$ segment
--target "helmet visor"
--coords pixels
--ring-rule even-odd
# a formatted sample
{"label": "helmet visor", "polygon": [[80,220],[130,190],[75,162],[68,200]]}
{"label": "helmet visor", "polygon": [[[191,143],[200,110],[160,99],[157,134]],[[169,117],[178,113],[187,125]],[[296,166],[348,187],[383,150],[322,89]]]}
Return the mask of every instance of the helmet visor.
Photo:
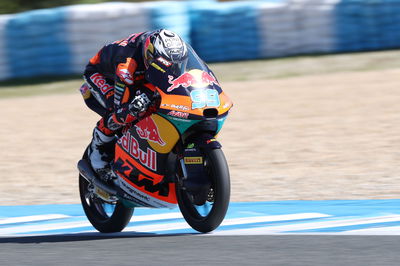
{"label": "helmet visor", "polygon": [[178,62],[170,62],[165,59],[161,57],[155,58],[153,62],[149,66],[146,72],[146,78],[149,82],[163,90],[170,86],[169,80],[174,79],[191,70],[196,69],[202,70],[208,72],[210,71],[208,67],[199,57],[195,52],[191,46],[187,44],[188,52],[188,56],[182,60]]}

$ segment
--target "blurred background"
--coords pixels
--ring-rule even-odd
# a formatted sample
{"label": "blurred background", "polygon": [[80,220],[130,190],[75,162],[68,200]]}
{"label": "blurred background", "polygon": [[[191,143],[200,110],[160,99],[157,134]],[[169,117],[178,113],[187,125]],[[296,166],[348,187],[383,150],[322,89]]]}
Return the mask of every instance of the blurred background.
{"label": "blurred background", "polygon": [[246,1],[188,0],[175,1],[20,0],[0,0],[0,126],[0,204],[78,203],[76,163],[90,139],[91,133],[98,117],[85,107],[78,90],[82,82],[81,75],[89,59],[105,44],[137,32],[160,28],[167,28],[180,34],[213,69],[228,95],[233,99],[235,106],[220,135],[230,166],[234,201],[266,200],[396,198],[399,193],[398,179],[400,154],[398,150],[400,141],[399,105],[400,95],[398,77],[400,70],[400,0],[268,0]]}
{"label": "blurred background", "polygon": [[[366,51],[396,48],[400,46],[400,0],[280,0],[232,1],[199,0],[185,1],[158,1],[150,2],[138,1],[60,0],[51,1],[47,0],[30,1],[26,0],[1,0],[0,11],[0,39],[0,80],[41,75],[57,75],[80,74],[88,59],[105,43],[122,38],[130,33],[159,28],[167,28],[177,32],[190,43],[206,62],[219,62],[282,57],[306,54],[319,54]],[[17,14],[9,13],[27,11]]]}

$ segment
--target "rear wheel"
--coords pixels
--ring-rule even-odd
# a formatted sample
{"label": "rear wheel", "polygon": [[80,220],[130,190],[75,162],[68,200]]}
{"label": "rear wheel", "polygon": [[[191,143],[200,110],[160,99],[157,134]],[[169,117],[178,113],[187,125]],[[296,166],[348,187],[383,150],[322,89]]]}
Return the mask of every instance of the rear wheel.
{"label": "rear wheel", "polygon": [[221,224],[226,214],[228,208],[230,197],[230,179],[228,166],[222,150],[218,149],[204,150],[204,166],[206,169],[207,177],[209,180],[211,185],[207,194],[207,199],[204,204],[200,205],[194,203],[193,195],[188,192],[177,182],[176,189],[178,204],[183,215],[188,224],[194,229],[200,232],[206,233],[214,230]]}
{"label": "rear wheel", "polygon": [[[122,231],[129,222],[132,216],[134,209],[125,207],[119,200],[110,201],[106,201],[97,196],[94,192],[95,189],[93,185],[86,180],[82,175],[79,175],[79,187],[81,202],[85,213],[87,217],[90,222],[99,232],[106,233],[118,232]],[[85,151],[85,155],[87,154]]]}

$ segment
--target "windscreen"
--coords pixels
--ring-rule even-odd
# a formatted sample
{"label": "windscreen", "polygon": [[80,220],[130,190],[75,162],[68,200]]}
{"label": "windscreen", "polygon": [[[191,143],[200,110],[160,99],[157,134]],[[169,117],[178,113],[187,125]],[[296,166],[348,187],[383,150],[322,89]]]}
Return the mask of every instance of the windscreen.
{"label": "windscreen", "polygon": [[187,45],[188,49],[188,54],[186,58],[180,62],[173,64],[160,57],[155,60],[154,61],[146,72],[146,79],[151,83],[167,93],[180,94],[187,94],[193,87],[197,88],[218,85],[217,81],[213,74],[206,64],[202,61],[190,45]]}
{"label": "windscreen", "polygon": [[186,59],[181,63],[175,64],[171,66],[170,73],[171,74],[176,77],[181,75],[184,73],[194,69],[198,69],[206,71],[209,69],[206,65],[198,56],[194,51],[192,47],[188,45],[188,55]]}

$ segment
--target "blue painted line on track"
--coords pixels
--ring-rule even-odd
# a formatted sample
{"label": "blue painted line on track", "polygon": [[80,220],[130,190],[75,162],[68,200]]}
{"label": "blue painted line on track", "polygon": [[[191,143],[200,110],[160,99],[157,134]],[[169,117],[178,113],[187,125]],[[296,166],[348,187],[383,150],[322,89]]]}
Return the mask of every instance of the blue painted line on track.
{"label": "blue painted line on track", "polygon": [[[346,200],[312,201],[280,201],[258,202],[232,202],[227,213],[233,216],[243,216],[240,214],[245,214],[249,216],[292,214],[303,212],[321,212],[335,216],[354,216],[367,215],[373,213],[400,213],[400,199],[393,199],[389,200]],[[5,218],[56,213],[73,216],[84,216],[83,210],[80,204],[66,204],[64,205],[34,205],[12,206],[0,206],[0,217]],[[145,215],[169,213],[173,211],[179,211],[179,208],[171,209],[136,208],[134,215]]]}
{"label": "blue painted line on track", "polygon": [[65,204],[61,205],[31,205],[9,206],[0,206],[0,218],[7,218],[24,216],[37,215],[42,215],[52,213],[58,213],[67,215],[74,216],[84,215],[81,205],[77,204]]}
{"label": "blue painted line on track", "polygon": [[[389,200],[345,200],[323,201],[282,201],[260,202],[237,202],[231,203],[224,221],[229,221],[218,228],[217,232],[227,232],[234,230],[258,229],[268,231],[269,228],[286,228],[281,233],[332,233],[363,229],[395,227],[400,227],[400,199],[393,199]],[[0,221],[10,218],[37,216],[43,215],[43,220],[18,220],[14,223],[0,224],[0,235],[7,235],[7,230],[10,230],[10,234],[15,236],[49,234],[76,234],[96,230],[89,224],[80,204],[69,204],[65,205],[0,206]],[[187,227],[183,218],[169,217],[168,214],[177,213],[180,209],[162,209],[136,208],[132,219],[126,229],[140,234],[140,229],[147,234],[175,234],[197,233],[192,229]],[[45,215],[54,215],[56,214],[61,216],[47,219]],[[163,219],[157,219],[157,215],[164,215]],[[310,217],[303,216],[310,213],[315,215]],[[146,217],[147,221],[139,219]],[[290,214],[292,218],[285,218]],[[387,221],[385,217],[392,218]],[[322,227],[317,225],[324,223]],[[311,227],[316,224],[316,228]]]}

